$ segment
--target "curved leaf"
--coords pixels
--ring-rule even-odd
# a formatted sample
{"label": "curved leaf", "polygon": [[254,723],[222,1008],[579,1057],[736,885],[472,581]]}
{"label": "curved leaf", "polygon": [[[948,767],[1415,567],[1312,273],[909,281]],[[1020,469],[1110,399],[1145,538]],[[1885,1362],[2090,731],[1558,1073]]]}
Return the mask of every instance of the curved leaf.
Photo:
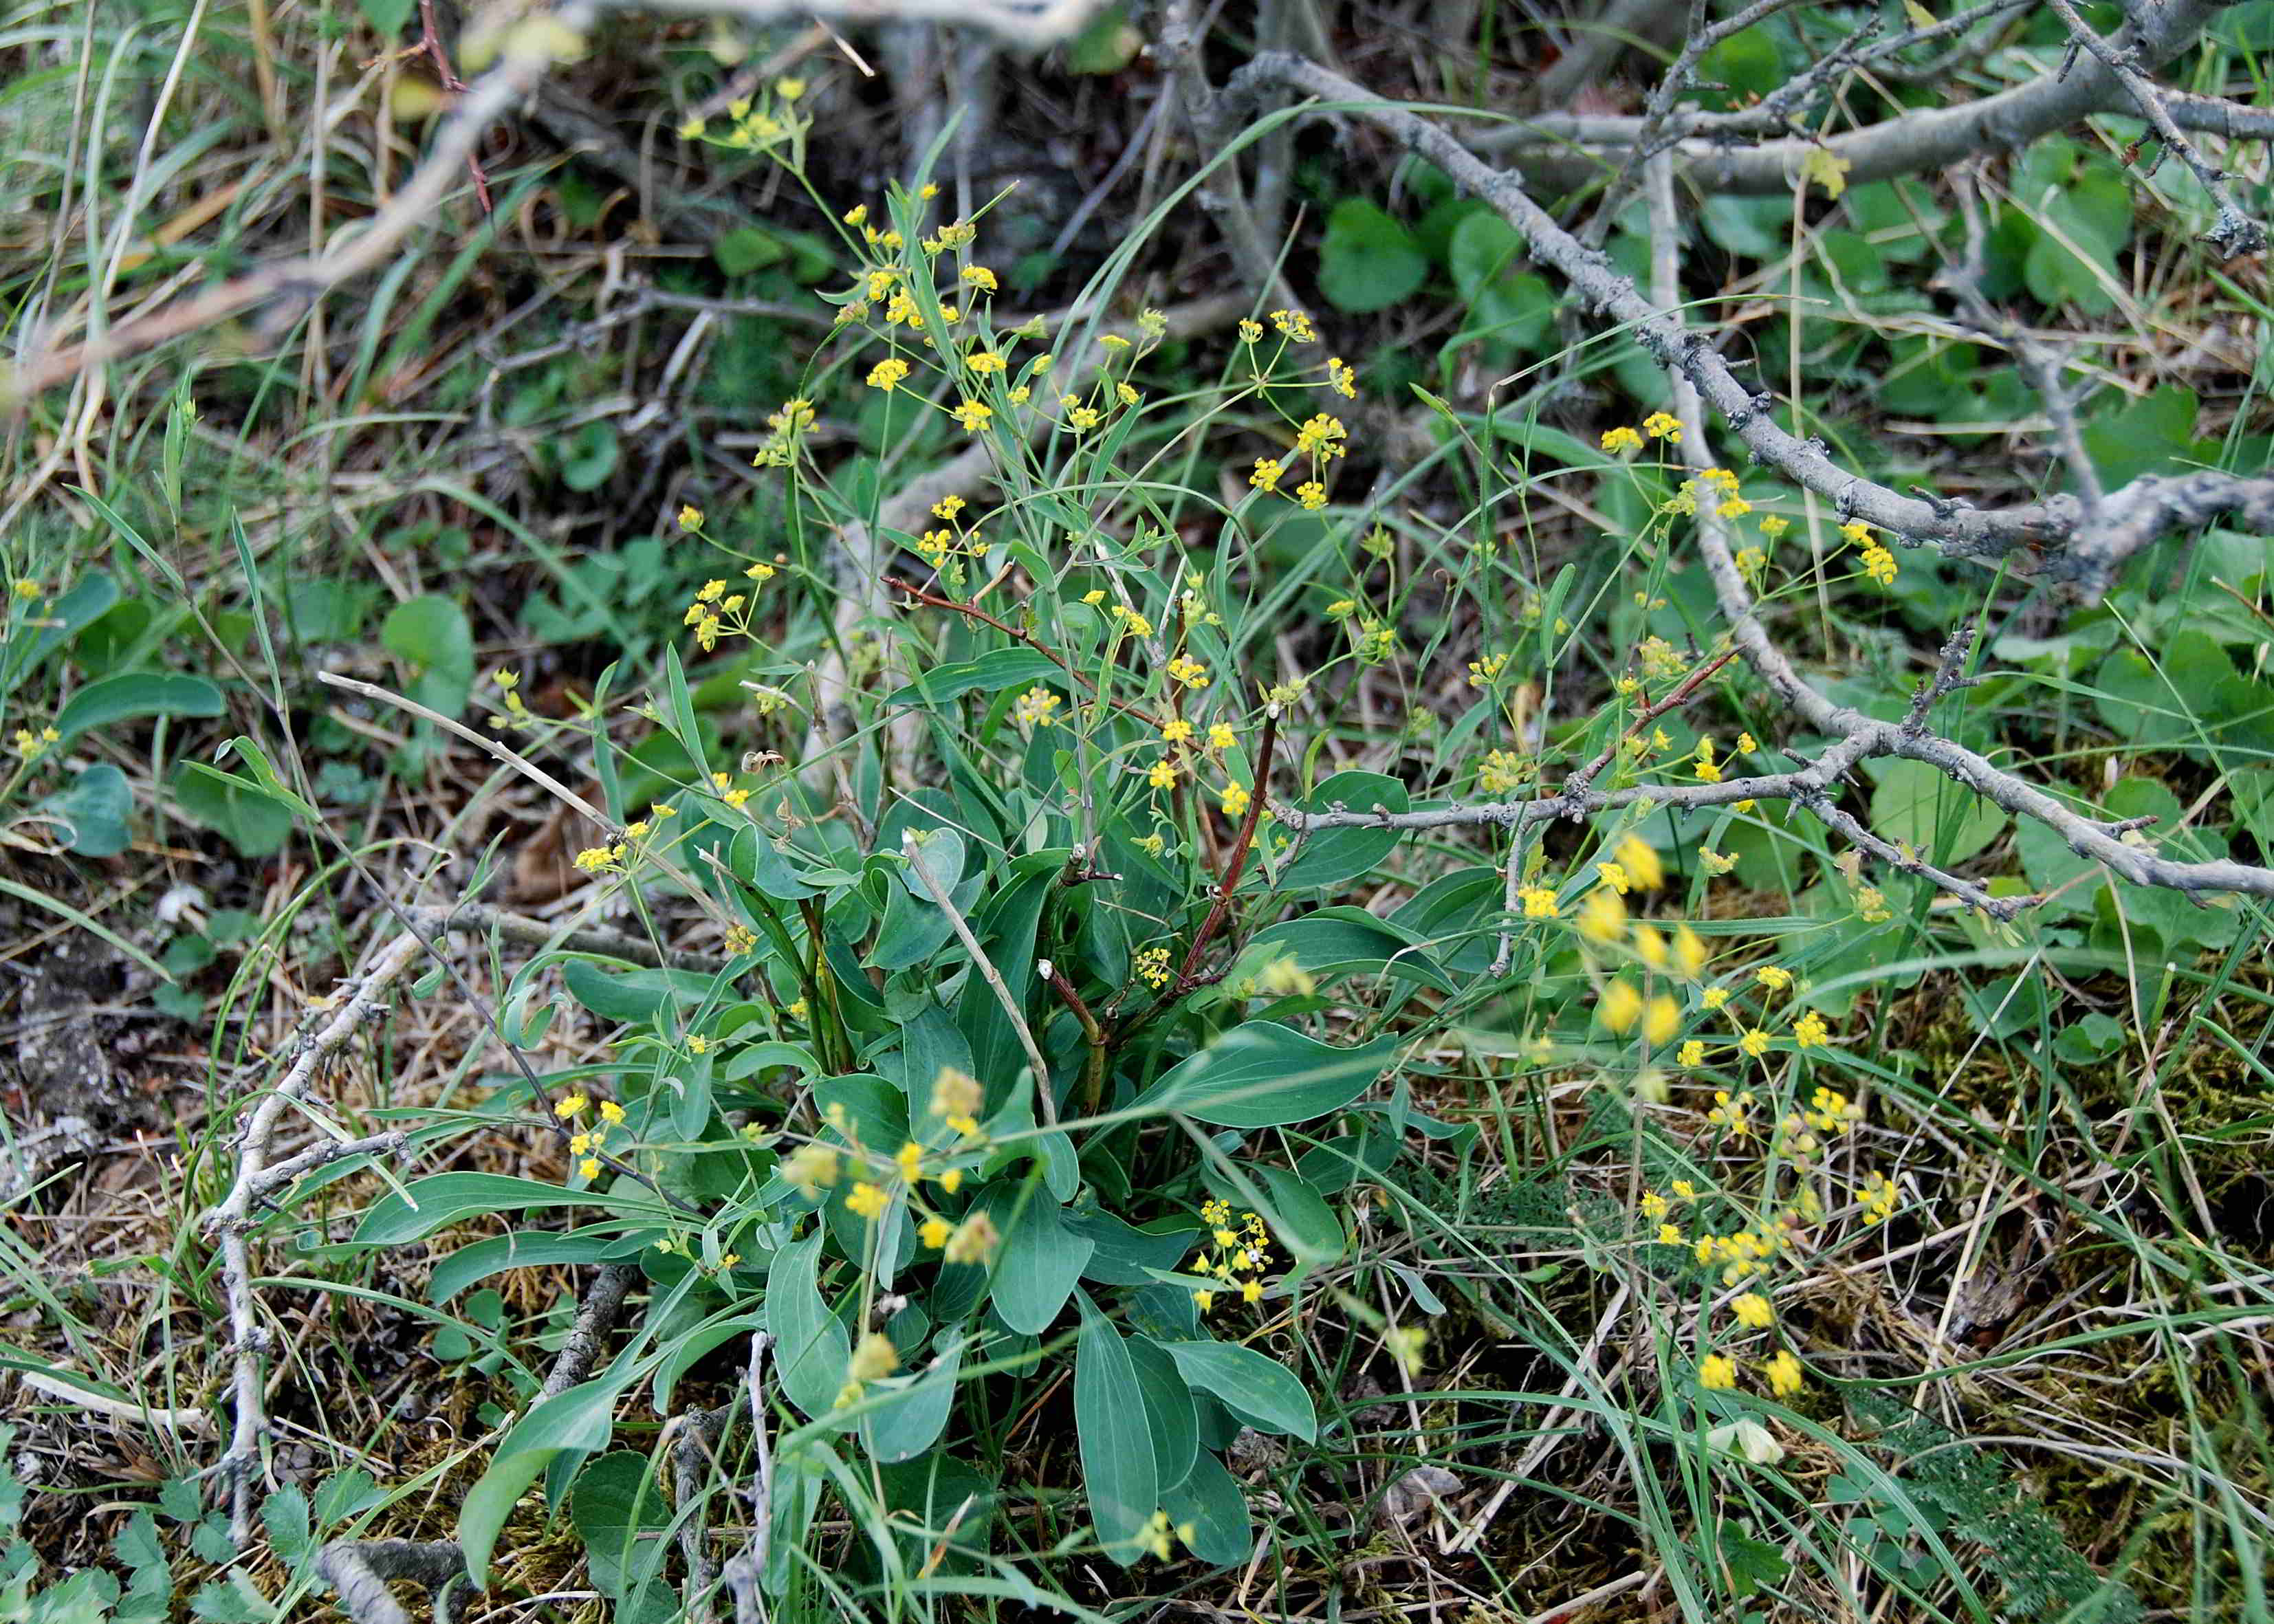
{"label": "curved leaf", "polygon": [[803,1238],[780,1250],[769,1274],[765,1304],[768,1328],[774,1338],[781,1388],[805,1414],[817,1418],[831,1412],[846,1381],[851,1346],[847,1327],[829,1310],[818,1289],[817,1276],[823,1231],[818,1227]]}
{"label": "curved leaf", "polygon": [[1077,1343],[1073,1395],[1079,1451],[1095,1530],[1108,1556],[1130,1567],[1145,1553],[1139,1539],[1160,1502],[1153,1441],[1134,1362],[1120,1335],[1085,1297],[1078,1300],[1082,1322]]}
{"label": "curved leaf", "polygon": [[1253,1021],[1239,1026],[1209,1048],[1169,1069],[1132,1106],[1176,1111],[1218,1126],[1260,1128],[1294,1124],[1337,1110],[1360,1095],[1386,1066],[1397,1044],[1388,1037],[1355,1049],[1337,1049],[1274,1022]]}
{"label": "curved leaf", "polygon": [[1311,1400],[1297,1376],[1278,1363],[1249,1349],[1215,1341],[1168,1342],[1163,1345],[1191,1387],[1213,1394],[1259,1430],[1289,1434],[1310,1442],[1316,1437],[1316,1417]]}
{"label": "curved leaf", "polygon": [[134,672],[100,680],[79,690],[59,710],[54,726],[65,741],[89,729],[147,715],[205,718],[220,716],[225,709],[221,689],[203,678],[179,673]]}

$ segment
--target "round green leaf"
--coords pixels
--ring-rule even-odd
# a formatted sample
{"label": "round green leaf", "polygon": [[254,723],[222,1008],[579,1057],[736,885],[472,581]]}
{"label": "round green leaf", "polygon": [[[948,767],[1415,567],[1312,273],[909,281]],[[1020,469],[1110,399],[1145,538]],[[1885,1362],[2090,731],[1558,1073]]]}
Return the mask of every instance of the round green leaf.
{"label": "round green leaf", "polygon": [[1330,304],[1345,312],[1360,313],[1381,310],[1416,292],[1427,276],[1429,262],[1409,229],[1367,199],[1345,198],[1331,210],[1321,251],[1318,280],[1321,291]]}

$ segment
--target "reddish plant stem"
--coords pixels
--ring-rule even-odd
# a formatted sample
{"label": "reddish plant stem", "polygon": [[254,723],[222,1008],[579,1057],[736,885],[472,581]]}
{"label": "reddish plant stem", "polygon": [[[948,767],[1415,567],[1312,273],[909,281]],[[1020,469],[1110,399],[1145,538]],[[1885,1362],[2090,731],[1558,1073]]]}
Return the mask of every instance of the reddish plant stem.
{"label": "reddish plant stem", "polygon": [[[440,38],[433,0],[419,0],[422,36],[419,49],[432,60],[444,93],[456,96],[468,88],[453,67]],[[476,153],[468,151],[466,162],[482,212],[487,216],[493,209],[486,173]]]}
{"label": "reddish plant stem", "polygon": [[[975,606],[930,592],[889,573],[882,577],[884,584],[930,606],[948,610],[987,624],[1045,657],[1065,672],[1068,679],[1093,695],[1096,692],[1096,685],[1063,655],[1031,635]],[[1156,726],[1158,720],[1141,708],[1107,695],[1106,703],[1123,713]]]}

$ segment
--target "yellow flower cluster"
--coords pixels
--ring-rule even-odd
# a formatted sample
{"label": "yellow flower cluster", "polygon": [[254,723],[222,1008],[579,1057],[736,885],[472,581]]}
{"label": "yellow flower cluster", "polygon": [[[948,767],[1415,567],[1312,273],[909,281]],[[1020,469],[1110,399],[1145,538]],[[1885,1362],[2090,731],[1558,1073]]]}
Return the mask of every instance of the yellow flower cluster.
{"label": "yellow flower cluster", "polygon": [[1841,535],[1859,549],[1858,558],[1865,574],[1881,587],[1892,586],[1899,571],[1894,556],[1876,537],[1871,526],[1861,522],[1850,522],[1841,525]]}
{"label": "yellow flower cluster", "polygon": [[[612,1101],[601,1101],[598,1107],[598,1122],[574,1133],[569,1139],[570,1153],[578,1159],[577,1172],[589,1182],[598,1177],[602,1170],[601,1160],[609,1128],[622,1123],[627,1116],[621,1106]],[[574,1121],[592,1107],[591,1100],[580,1091],[563,1097],[553,1107],[556,1116],[565,1122]]]}
{"label": "yellow flower cluster", "polygon": [[[1773,1395],[1783,1398],[1796,1394],[1804,1386],[1804,1373],[1796,1357],[1788,1350],[1781,1350],[1761,1367]],[[1698,1384],[1706,1389],[1728,1390],[1738,1386],[1739,1368],[1728,1357],[1712,1353],[1699,1362]]]}
{"label": "yellow flower cluster", "polygon": [[[1237,1289],[1243,1302],[1254,1304],[1263,1296],[1262,1273],[1269,1262],[1269,1234],[1260,1216],[1252,1211],[1243,1213],[1235,1227],[1229,1204],[1213,1198],[1203,1204],[1201,1215],[1209,1235],[1194,1256],[1191,1272],[1215,1278],[1224,1290]],[[1195,1289],[1192,1297],[1202,1313],[1210,1312],[1217,1290]]]}
{"label": "yellow flower cluster", "polygon": [[[707,581],[690,601],[682,619],[682,625],[693,628],[698,646],[706,652],[714,650],[722,633],[728,630],[745,635],[753,635],[749,612],[751,593],[729,591],[729,583],[722,578]],[[743,572],[754,592],[779,573],[776,564],[761,560],[751,563]]]}
{"label": "yellow flower cluster", "polygon": [[727,125],[723,133],[713,132],[704,118],[692,117],[680,124],[677,132],[682,140],[703,141],[734,151],[774,154],[793,172],[803,167],[803,146],[813,122],[810,117],[799,114],[794,109],[807,89],[804,79],[793,77],[777,78],[757,102],[747,96],[734,101],[727,106]]}
{"label": "yellow flower cluster", "polygon": [[1514,752],[1496,748],[1487,753],[1479,769],[1479,786],[1487,794],[1504,794],[1517,788],[1531,778],[1532,763],[1525,757]]}

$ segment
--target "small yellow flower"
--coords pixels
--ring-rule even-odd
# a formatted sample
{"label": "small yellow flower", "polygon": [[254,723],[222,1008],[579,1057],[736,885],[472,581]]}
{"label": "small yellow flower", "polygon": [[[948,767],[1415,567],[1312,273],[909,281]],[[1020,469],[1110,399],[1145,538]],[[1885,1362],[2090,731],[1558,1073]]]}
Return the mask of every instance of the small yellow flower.
{"label": "small yellow flower", "polygon": [[586,1096],[581,1093],[574,1093],[559,1101],[554,1107],[555,1115],[563,1119],[573,1118],[586,1109],[590,1102]]}
{"label": "small yellow flower", "polygon": [[1178,778],[1178,771],[1173,761],[1165,756],[1154,763],[1148,771],[1147,779],[1149,786],[1156,789],[1168,789],[1173,787]]}
{"label": "small yellow flower", "polygon": [[1757,1292],[1749,1291],[1740,1295],[1732,1301],[1731,1308],[1740,1323],[1748,1327],[1757,1329],[1767,1328],[1773,1323],[1774,1316],[1773,1306],[1767,1298]]}
{"label": "small yellow flower", "polygon": [[1195,736],[1195,726],[1188,720],[1179,718],[1172,719],[1163,725],[1161,731],[1164,741],[1174,744],[1187,741]]}
{"label": "small yellow flower", "polygon": [[1665,877],[1662,863],[1655,849],[1638,836],[1630,833],[1621,840],[1615,851],[1615,861],[1632,877],[1632,883],[1645,890],[1656,890],[1663,885]]}
{"label": "small yellow flower", "polygon": [[945,1219],[935,1216],[925,1221],[919,1228],[919,1237],[922,1245],[927,1249],[936,1251],[944,1248],[953,1232],[953,1226]]}
{"label": "small yellow flower", "polygon": [[1630,983],[1622,978],[1612,981],[1600,994],[1598,1012],[1603,1025],[1614,1034],[1624,1034],[1634,1026],[1643,1011],[1642,996]]}
{"label": "small yellow flower", "polygon": [[840,1156],[835,1147],[817,1144],[809,1144],[800,1147],[780,1164],[780,1176],[809,1199],[815,1197],[822,1188],[833,1187],[840,1177]]}
{"label": "small yellow flower", "polygon": [[1706,1389],[1724,1390],[1735,1388],[1738,1372],[1734,1362],[1723,1355],[1707,1355],[1699,1364],[1698,1375],[1699,1385]]}
{"label": "small yellow flower", "polygon": [[966,400],[952,410],[951,415],[966,432],[976,432],[985,428],[994,417],[993,409],[983,403]]}
{"label": "small yellow flower", "polygon": [[613,1101],[602,1101],[599,1106],[599,1116],[606,1123],[612,1124],[621,1124],[626,1118],[626,1112],[621,1105]]}
{"label": "small yellow flower", "polygon": [[1643,1019],[1643,1036],[1652,1045],[1660,1045],[1671,1040],[1681,1025],[1679,1007],[1672,997],[1664,994],[1657,994],[1651,999]]}
{"label": "small yellow flower", "polygon": [[999,1240],[999,1234],[990,1217],[984,1212],[971,1214],[956,1229],[944,1250],[946,1260],[952,1263],[968,1264],[984,1263],[990,1257]]}
{"label": "small yellow flower", "polygon": [[872,1220],[882,1214],[888,1204],[888,1199],[884,1191],[868,1181],[857,1181],[847,1197],[847,1207],[856,1214],[865,1219]]}
{"label": "small yellow flower", "polygon": [[1615,455],[1639,450],[1644,443],[1642,435],[1633,427],[1622,425],[1605,432],[1600,438],[1600,446],[1605,452]]}
{"label": "small yellow flower", "polygon": [[1237,743],[1235,733],[1228,725],[1219,723],[1210,726],[1207,740],[1208,748],[1219,752],[1231,748]]}
{"label": "small yellow flower", "polygon": [[964,283],[985,292],[993,293],[998,290],[998,280],[994,273],[984,266],[975,264],[963,267],[959,277]]}
{"label": "small yellow flower", "polygon": [[1781,966],[1766,965],[1755,967],[1754,979],[1761,986],[1771,990],[1782,991],[1789,989],[1793,980],[1791,974]]}
{"label": "small yellow flower", "polygon": [[1558,916],[1558,898],[1555,891],[1547,887],[1531,886],[1519,889],[1518,897],[1525,917],[1552,919]]}
{"label": "small yellow flower", "polygon": [[1013,707],[1013,718],[1021,723],[1037,726],[1054,725],[1056,713],[1061,703],[1059,696],[1047,690],[1037,688],[1031,688],[1019,697]]}
{"label": "small yellow flower", "polygon": [[1699,858],[1710,874],[1715,876],[1727,875],[1735,868],[1736,859],[1732,855],[1721,853],[1706,846],[1700,846],[1698,850]]}
{"label": "small yellow flower", "polygon": [[867,375],[866,383],[870,387],[890,392],[908,377],[910,371],[909,364],[897,358],[889,358],[877,364]]}
{"label": "small yellow flower", "polygon": [[1251,792],[1244,786],[1235,781],[1227,784],[1221,793],[1221,806],[1225,816],[1239,817],[1246,813],[1251,804]]}
{"label": "small yellow flower", "polygon": [[1706,989],[1701,995],[1702,1007],[1708,1011],[1719,1011],[1726,1006],[1731,996],[1729,989],[1717,986]]}
{"label": "small yellow flower", "polygon": [[1693,1039],[1683,1041],[1677,1053],[1677,1063],[1686,1067],[1695,1068],[1702,1065],[1705,1060],[1706,1046],[1702,1040]]}
{"label": "small yellow flower", "polygon": [[1675,970],[1685,979],[1695,980],[1707,963],[1708,951],[1703,940],[1685,923],[1678,927],[1673,939],[1672,956]]}
{"label": "small yellow flower", "polygon": [[1788,1350],[1781,1350],[1766,1362],[1764,1370],[1773,1395],[1783,1397],[1797,1394],[1804,1385],[1804,1375],[1799,1362]]}
{"label": "small yellow flower", "polygon": [[677,522],[682,530],[693,531],[700,529],[705,519],[701,510],[690,504],[683,504],[678,514]]}
{"label": "small yellow flower", "polygon": [[1749,1056],[1758,1058],[1766,1053],[1771,1041],[1767,1033],[1756,1026],[1746,1031],[1739,1041],[1739,1048]]}
{"label": "small yellow flower", "polygon": [[1796,1047],[1803,1049],[1822,1046],[1828,1041],[1829,1029],[1818,1013],[1811,1010],[1802,1015],[1793,1027],[1793,1037]]}
{"label": "small yellow flower", "polygon": [[1240,343],[1251,345],[1261,340],[1264,330],[1261,324],[1250,319],[1243,319],[1238,323],[1237,334]]}
{"label": "small yellow flower", "polygon": [[1656,411],[1646,417],[1642,425],[1645,432],[1653,439],[1663,439],[1674,444],[1680,444],[1682,440],[1682,428],[1679,419],[1663,411]]}
{"label": "small yellow flower", "polygon": [[1617,942],[1626,935],[1627,908],[1615,891],[1606,886],[1591,891],[1581,906],[1577,922],[1580,934],[1588,940],[1605,944]]}
{"label": "small yellow flower", "polygon": [[581,1162],[579,1169],[582,1176],[585,1180],[590,1181],[598,1178],[602,1169],[602,1163],[596,1158],[588,1157]]}

